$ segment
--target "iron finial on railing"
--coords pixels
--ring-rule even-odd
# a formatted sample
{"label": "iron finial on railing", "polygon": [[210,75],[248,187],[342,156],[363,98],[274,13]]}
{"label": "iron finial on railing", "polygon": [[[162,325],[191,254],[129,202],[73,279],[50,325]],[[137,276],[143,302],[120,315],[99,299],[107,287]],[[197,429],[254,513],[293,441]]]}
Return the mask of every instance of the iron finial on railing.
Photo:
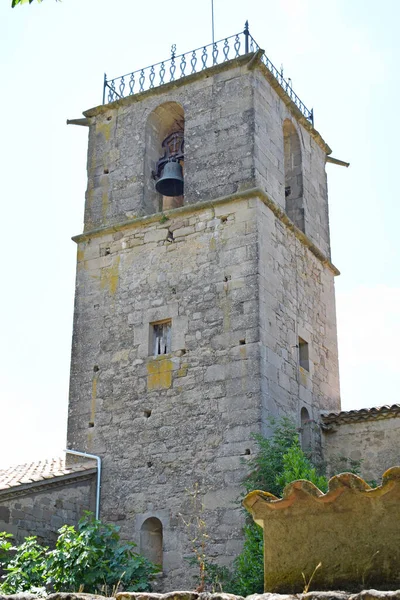
{"label": "iron finial on railing", "polygon": [[105,72],[104,74],[103,91],[103,106],[105,103],[105,99],[107,83],[107,77]]}
{"label": "iron finial on railing", "polygon": [[249,25],[248,20],[246,20],[244,30],[243,32],[245,36],[245,53],[247,54],[249,51]]}

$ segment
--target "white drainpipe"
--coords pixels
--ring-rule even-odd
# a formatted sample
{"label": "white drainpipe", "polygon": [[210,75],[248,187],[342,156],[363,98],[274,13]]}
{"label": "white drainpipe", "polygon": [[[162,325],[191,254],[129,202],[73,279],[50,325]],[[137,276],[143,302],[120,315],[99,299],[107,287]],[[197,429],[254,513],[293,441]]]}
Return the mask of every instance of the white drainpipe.
{"label": "white drainpipe", "polygon": [[97,462],[97,475],[96,498],[96,502],[95,517],[97,521],[99,519],[100,509],[100,498],[101,476],[101,459],[99,456],[83,452],[75,451],[76,450],[65,449],[64,451],[68,454],[84,457],[84,458],[95,459]]}

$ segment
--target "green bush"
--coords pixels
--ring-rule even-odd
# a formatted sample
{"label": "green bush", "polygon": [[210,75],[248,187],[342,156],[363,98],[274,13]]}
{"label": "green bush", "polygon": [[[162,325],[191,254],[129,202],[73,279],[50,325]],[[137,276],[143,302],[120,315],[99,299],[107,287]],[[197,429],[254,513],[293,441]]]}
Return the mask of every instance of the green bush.
{"label": "green bush", "polygon": [[0,592],[10,594],[29,591],[35,588],[45,587],[55,591],[84,591],[90,593],[102,593],[110,595],[120,588],[129,591],[149,591],[151,578],[159,569],[144,557],[134,552],[135,543],[121,543],[118,527],[94,519],[88,512],[79,522],[77,530],[72,526],[65,525],[60,529],[55,548],[51,550],[40,545],[34,537],[26,538],[24,543],[16,547],[12,547],[3,535],[0,539],[0,556],[4,573],[0,587]]}
{"label": "green bush", "polygon": [[308,480],[318,487],[321,491],[326,492],[328,489],[328,478],[324,475],[319,475],[316,469],[302,450],[298,439],[297,438],[282,457],[283,465],[283,469],[281,473],[277,474],[276,479],[277,484],[281,489],[281,494],[287,484],[300,479],[304,479]]}
{"label": "green bush", "polygon": [[7,594],[13,594],[28,591],[34,588],[39,588],[44,586],[45,558],[48,548],[40,546],[35,536],[25,537],[25,541],[18,547],[9,546],[3,559],[1,565],[6,574],[2,577],[3,582],[0,586],[0,592]]}

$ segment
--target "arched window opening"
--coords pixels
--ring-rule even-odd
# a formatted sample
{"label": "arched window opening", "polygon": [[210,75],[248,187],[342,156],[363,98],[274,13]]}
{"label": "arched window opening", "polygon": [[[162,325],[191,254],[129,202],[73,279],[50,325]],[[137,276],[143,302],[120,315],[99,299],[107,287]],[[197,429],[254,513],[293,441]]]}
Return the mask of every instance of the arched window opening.
{"label": "arched window opening", "polygon": [[285,209],[288,216],[295,225],[305,233],[305,222],[303,196],[303,186],[302,161],[300,139],[298,134],[292,122],[287,119],[283,123],[284,146],[285,195]]}
{"label": "arched window opening", "polygon": [[182,107],[174,102],[168,102],[157,107],[147,118],[145,137],[144,194],[144,211],[148,214],[182,206],[184,199],[183,193],[184,147],[184,112]]}
{"label": "arched window opening", "polygon": [[311,452],[311,422],[308,410],[304,407],[302,407],[300,415],[301,423],[301,447],[304,452]]}
{"label": "arched window opening", "polygon": [[140,552],[148,559],[154,563],[162,567],[163,559],[163,529],[161,521],[157,517],[152,517],[145,520],[142,525],[140,533]]}

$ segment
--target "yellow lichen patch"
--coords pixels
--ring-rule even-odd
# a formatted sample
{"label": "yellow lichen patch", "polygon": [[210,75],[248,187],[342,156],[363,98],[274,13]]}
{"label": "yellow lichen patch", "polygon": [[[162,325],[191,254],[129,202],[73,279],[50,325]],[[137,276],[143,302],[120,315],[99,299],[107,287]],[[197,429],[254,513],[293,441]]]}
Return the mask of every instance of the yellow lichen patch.
{"label": "yellow lichen patch", "polygon": [[299,368],[300,376],[300,383],[305,387],[307,387],[308,378],[308,374],[306,370],[301,367]]}
{"label": "yellow lichen patch", "polygon": [[184,365],[176,372],[176,376],[179,377],[185,377],[187,374],[188,369],[188,365]]}
{"label": "yellow lichen patch", "polygon": [[228,290],[226,290],[226,295],[224,299],[222,301],[223,321],[223,326],[224,332],[229,332],[231,328],[231,301],[228,295]]}
{"label": "yellow lichen patch", "polygon": [[103,267],[101,270],[100,281],[100,285],[102,289],[107,289],[111,295],[114,295],[116,291],[118,286],[119,276],[119,269],[120,257],[116,256],[112,264],[108,267]]}
{"label": "yellow lichen patch", "polygon": [[84,247],[81,245],[79,245],[77,251],[77,262],[79,263],[83,261],[84,259]]}
{"label": "yellow lichen patch", "polygon": [[109,181],[108,177],[104,176],[101,178],[102,194],[102,218],[103,222],[106,220],[108,208],[109,192]]}
{"label": "yellow lichen patch", "polygon": [[212,251],[216,250],[216,241],[214,237],[211,237],[209,244],[209,249]]}
{"label": "yellow lichen patch", "polygon": [[93,446],[93,434],[94,430],[92,429],[90,429],[87,434],[87,449],[89,452],[89,454],[92,450]]}
{"label": "yellow lichen patch", "polygon": [[90,208],[93,202],[94,194],[94,187],[93,180],[89,178],[88,181],[87,194],[86,192],[87,204],[89,208]]}
{"label": "yellow lichen patch", "polygon": [[112,128],[111,122],[105,122],[101,123],[97,123],[96,126],[96,132],[102,134],[107,142],[108,141],[109,141],[111,133],[111,126]]}
{"label": "yellow lichen patch", "polygon": [[150,359],[147,365],[147,370],[148,374],[147,379],[147,384],[148,390],[159,389],[167,389],[171,387],[172,383],[172,376],[173,364],[172,360],[162,357],[164,358],[156,358]]}
{"label": "yellow lichen patch", "polygon": [[93,377],[92,386],[91,408],[90,415],[90,421],[94,422],[96,407],[97,387],[97,373],[95,373]]}
{"label": "yellow lichen patch", "polygon": [[130,350],[128,349],[123,349],[113,354],[111,361],[113,363],[124,361],[127,361],[129,358],[129,354]]}

